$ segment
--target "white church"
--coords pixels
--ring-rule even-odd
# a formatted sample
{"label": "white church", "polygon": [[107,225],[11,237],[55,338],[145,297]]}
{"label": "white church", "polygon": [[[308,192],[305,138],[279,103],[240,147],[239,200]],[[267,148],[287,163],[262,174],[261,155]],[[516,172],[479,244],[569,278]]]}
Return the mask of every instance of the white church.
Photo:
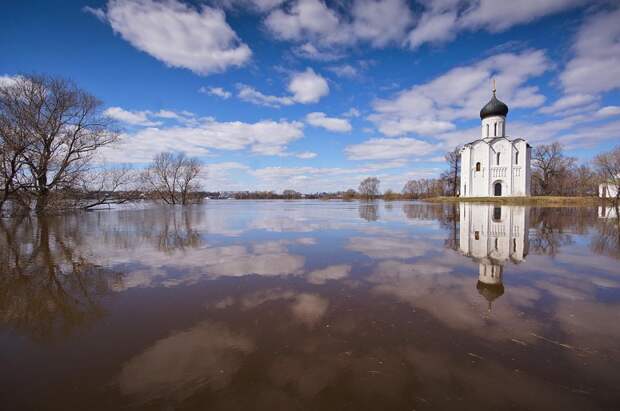
{"label": "white church", "polygon": [[468,203],[460,203],[460,225],[459,250],[464,255],[479,263],[479,275],[476,287],[478,291],[488,302],[488,308],[491,309],[491,303],[504,294],[503,277],[503,266],[509,262],[516,264],[524,262],[529,250],[528,233],[528,210],[524,207],[489,205],[480,205]]}
{"label": "white church", "polygon": [[494,84],[492,99],[480,110],[481,124],[481,138],[465,145],[461,151],[461,174],[460,197],[530,196],[530,182],[531,176],[530,165],[531,147],[526,140],[519,138],[512,140],[506,136],[506,117],[509,111],[508,106],[496,98],[496,90]]}

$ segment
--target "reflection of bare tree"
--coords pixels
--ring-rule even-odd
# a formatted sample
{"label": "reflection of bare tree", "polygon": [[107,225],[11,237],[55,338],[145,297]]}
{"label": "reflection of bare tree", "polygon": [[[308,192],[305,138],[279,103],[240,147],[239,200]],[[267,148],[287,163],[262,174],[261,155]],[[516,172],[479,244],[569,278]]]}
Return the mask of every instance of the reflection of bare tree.
{"label": "reflection of bare tree", "polygon": [[184,209],[179,212],[172,211],[163,216],[163,225],[160,227],[158,247],[161,251],[170,252],[180,249],[199,247],[201,240],[199,233],[193,227],[193,214],[188,210]]}
{"label": "reflection of bare tree", "polygon": [[102,242],[120,249],[133,249],[143,242],[149,243],[161,251],[169,253],[175,250],[198,247],[201,243],[200,235],[195,227],[201,224],[205,216],[204,209],[191,206],[181,208],[159,207],[138,211],[121,211],[110,213],[95,213],[91,219],[82,218],[81,225],[89,224],[88,229],[96,231]]}
{"label": "reflection of bare tree", "polygon": [[439,222],[441,227],[449,231],[449,235],[444,244],[446,248],[457,250],[459,246],[458,243],[458,234],[459,210],[457,204],[433,204],[418,203],[414,204],[403,204],[403,212],[408,219],[419,220],[435,220]]}
{"label": "reflection of bare tree", "polygon": [[39,219],[22,218],[11,220],[0,220],[0,263],[2,267],[2,276],[0,276],[0,323],[7,324],[21,333],[29,335],[36,339],[45,339],[69,334],[100,318],[104,313],[99,301],[110,289],[113,284],[121,280],[120,275],[91,263],[79,249],[82,241],[76,221],[69,218]]}
{"label": "reflection of bare tree", "polygon": [[591,248],[595,253],[610,256],[616,258],[620,258],[620,218],[616,217],[620,215],[618,208],[616,206],[614,218],[603,218],[599,220],[596,226],[597,231],[594,235],[594,237],[591,243]]}
{"label": "reflection of bare tree", "polygon": [[534,254],[541,254],[555,256],[561,246],[572,244],[574,241],[571,234],[582,234],[586,232],[589,226],[593,224],[595,216],[590,208],[532,208],[530,212],[531,229],[530,234],[530,251]]}
{"label": "reflection of bare tree", "polygon": [[359,207],[359,216],[367,221],[375,221],[379,219],[378,210],[378,204],[373,202],[360,202]]}

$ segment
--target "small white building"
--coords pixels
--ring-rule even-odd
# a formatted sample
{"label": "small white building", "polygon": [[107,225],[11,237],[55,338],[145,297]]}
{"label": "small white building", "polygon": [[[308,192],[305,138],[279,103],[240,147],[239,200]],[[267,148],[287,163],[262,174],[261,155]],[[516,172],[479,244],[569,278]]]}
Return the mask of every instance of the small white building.
{"label": "small white building", "polygon": [[618,194],[619,187],[616,185],[612,183],[603,183],[599,185],[599,197],[604,198],[616,198]]}
{"label": "small white building", "polygon": [[511,262],[517,264],[525,260],[529,250],[528,235],[528,210],[524,207],[485,205],[479,205],[468,203],[460,203],[460,228],[459,247],[462,254],[471,258],[479,263],[479,278],[476,286],[480,294],[488,300],[490,310],[492,301],[504,294],[503,277],[503,267],[506,262]]}
{"label": "small white building", "polygon": [[508,106],[496,98],[496,91],[494,85],[492,99],[480,110],[481,126],[481,138],[465,145],[461,151],[461,178],[460,193],[461,197],[521,196],[530,196],[530,188],[531,172],[530,167],[531,147],[526,140],[519,138],[511,140],[506,135],[506,117],[508,113]]}

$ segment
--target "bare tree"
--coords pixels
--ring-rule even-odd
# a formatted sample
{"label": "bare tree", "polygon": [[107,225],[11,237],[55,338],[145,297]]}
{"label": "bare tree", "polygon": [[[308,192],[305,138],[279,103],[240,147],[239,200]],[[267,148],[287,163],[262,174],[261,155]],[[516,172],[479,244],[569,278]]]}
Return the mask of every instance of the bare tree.
{"label": "bare tree", "polygon": [[562,146],[558,142],[548,145],[538,145],[534,151],[532,160],[533,170],[534,190],[536,194],[546,195],[559,194],[564,194],[568,186],[570,174],[576,160],[563,154]]}
{"label": "bare tree", "polygon": [[357,192],[353,189],[347,189],[343,194],[342,198],[346,201],[350,201],[356,198],[357,194]]}
{"label": "bare tree", "polygon": [[194,158],[189,158],[183,153],[175,154],[166,152],[156,155],[152,163],[145,171],[142,176],[145,188],[149,192],[156,198],[167,204],[173,205],[178,204],[184,205],[189,204],[192,194],[199,190],[197,179],[201,172],[201,164],[199,160]]}
{"label": "bare tree", "polygon": [[591,196],[597,194],[597,185],[598,179],[596,174],[590,166],[586,165],[582,165],[576,168],[575,168],[573,173],[574,175],[574,194],[581,196]]}
{"label": "bare tree", "polygon": [[620,145],[610,152],[602,153],[595,157],[594,162],[595,166],[601,175],[603,181],[609,186],[615,187],[615,202],[617,205],[620,198]]}
{"label": "bare tree", "polygon": [[398,200],[399,196],[399,194],[390,189],[388,189],[384,192],[383,199],[386,201],[391,201]]}
{"label": "bare tree", "polygon": [[184,155],[178,155],[177,163],[179,170],[179,189],[181,196],[181,204],[184,205],[188,204],[191,200],[192,195],[200,189],[200,186],[197,180],[201,172],[202,164],[197,158],[189,158]]}
{"label": "bare tree", "polygon": [[368,177],[361,182],[358,190],[361,196],[366,199],[373,199],[380,194],[379,188],[380,182],[378,178],[374,177]]}
{"label": "bare tree", "polygon": [[119,134],[111,129],[112,121],[103,115],[100,101],[68,80],[57,78],[31,75],[19,77],[0,88],[0,110],[4,130],[11,130],[16,140],[27,143],[25,147],[17,145],[21,167],[16,173],[24,179],[20,186],[25,189],[35,198],[37,214],[45,212],[49,205],[50,196],[60,191],[73,188],[79,181],[81,175],[86,169],[96,150],[117,140]]}
{"label": "bare tree", "polygon": [[28,140],[20,128],[16,127],[18,120],[14,118],[14,113],[12,113],[5,108],[5,98],[3,98],[4,89],[0,88],[0,183],[2,187],[2,191],[0,194],[0,213],[1,215],[5,202],[23,188],[24,180],[19,178],[23,173],[24,164],[22,160],[23,155],[28,146]]}
{"label": "bare tree", "polygon": [[137,184],[138,176],[135,170],[127,165],[122,165],[117,167],[111,168],[103,167],[97,170],[92,170],[85,174],[85,177],[82,182],[82,189],[80,195],[76,195],[76,203],[77,207],[87,210],[103,205],[118,204],[122,204],[140,197],[139,188]]}
{"label": "bare tree", "polygon": [[299,199],[302,197],[302,193],[295,191],[297,190],[289,189],[284,189],[282,193],[282,197],[286,199]]}
{"label": "bare tree", "polygon": [[446,181],[450,195],[454,197],[458,195],[460,184],[460,155],[461,147],[457,146],[454,150],[447,153],[444,156],[449,168],[447,171],[442,174],[442,179]]}
{"label": "bare tree", "polygon": [[409,180],[403,188],[402,192],[405,197],[412,199],[431,197],[442,196],[447,192],[446,183],[444,179],[440,178],[441,179],[431,179]]}

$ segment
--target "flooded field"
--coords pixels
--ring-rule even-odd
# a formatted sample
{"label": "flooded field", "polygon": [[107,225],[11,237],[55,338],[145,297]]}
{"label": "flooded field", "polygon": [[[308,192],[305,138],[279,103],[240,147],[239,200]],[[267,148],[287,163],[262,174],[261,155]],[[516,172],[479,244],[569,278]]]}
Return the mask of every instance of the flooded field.
{"label": "flooded field", "polygon": [[480,410],[484,409],[571,410],[620,410],[620,265],[619,224],[613,208],[535,208],[482,205],[439,205],[408,203],[214,201],[191,209],[157,208],[82,213],[45,219],[3,219],[0,223],[0,407],[4,410],[111,410],[115,409],[200,410]]}

